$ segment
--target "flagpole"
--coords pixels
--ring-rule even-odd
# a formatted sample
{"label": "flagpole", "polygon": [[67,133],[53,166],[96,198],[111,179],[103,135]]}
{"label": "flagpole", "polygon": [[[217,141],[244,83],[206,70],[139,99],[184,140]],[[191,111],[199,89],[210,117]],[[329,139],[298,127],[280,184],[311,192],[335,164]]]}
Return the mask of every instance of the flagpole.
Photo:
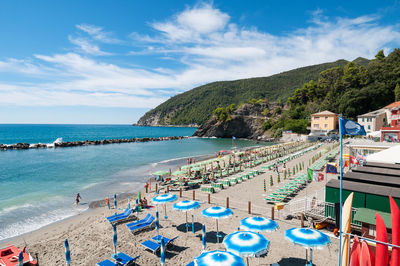
{"label": "flagpole", "polygon": [[343,140],[342,127],[341,123],[342,115],[340,115],[339,118],[339,123],[340,143],[340,219],[339,238],[339,266],[343,265],[342,264],[341,256],[342,250],[342,186],[343,166]]}

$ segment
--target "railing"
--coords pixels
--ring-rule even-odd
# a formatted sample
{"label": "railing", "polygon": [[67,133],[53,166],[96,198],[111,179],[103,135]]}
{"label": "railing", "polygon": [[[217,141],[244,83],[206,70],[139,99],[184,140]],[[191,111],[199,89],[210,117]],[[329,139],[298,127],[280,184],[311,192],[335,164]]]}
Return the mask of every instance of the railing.
{"label": "railing", "polygon": [[[312,198],[308,197],[309,198],[304,198],[294,201],[289,202],[285,207],[283,211],[287,214],[295,215],[297,214],[304,213],[306,214],[322,220],[328,218],[334,220],[336,219],[335,212],[335,204],[333,203],[326,202],[322,200],[318,200],[317,197]],[[354,220],[354,216],[358,208],[352,208],[351,224],[355,226],[362,226],[361,222]]]}
{"label": "railing", "polygon": [[[325,202],[325,217],[335,220],[336,219],[335,210],[335,205],[336,204],[332,203]],[[351,224],[357,226],[361,226],[362,224],[361,222],[354,220],[355,213],[357,212],[357,208],[352,208],[351,220]]]}

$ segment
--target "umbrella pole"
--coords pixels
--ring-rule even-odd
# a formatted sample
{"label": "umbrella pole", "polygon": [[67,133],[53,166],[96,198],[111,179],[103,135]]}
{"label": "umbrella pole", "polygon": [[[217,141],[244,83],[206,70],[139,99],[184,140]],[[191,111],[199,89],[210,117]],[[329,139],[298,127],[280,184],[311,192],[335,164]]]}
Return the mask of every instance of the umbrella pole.
{"label": "umbrella pole", "polygon": [[186,228],[186,232],[188,232],[188,223],[187,216],[187,212],[185,212],[186,216],[186,222],[185,226]]}
{"label": "umbrella pole", "polygon": [[249,258],[247,257],[246,256],[247,266],[249,266]]}
{"label": "umbrella pole", "polygon": [[310,264],[308,265],[312,266],[313,265],[312,262],[312,248],[310,248]]}
{"label": "umbrella pole", "polygon": [[166,204],[164,204],[165,213],[165,217],[163,218],[168,219],[166,208]]}

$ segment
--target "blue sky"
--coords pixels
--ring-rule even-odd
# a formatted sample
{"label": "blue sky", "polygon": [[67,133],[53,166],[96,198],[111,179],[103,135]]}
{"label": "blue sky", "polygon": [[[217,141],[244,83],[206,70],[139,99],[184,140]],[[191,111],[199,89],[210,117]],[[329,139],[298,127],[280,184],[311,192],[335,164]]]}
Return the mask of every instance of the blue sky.
{"label": "blue sky", "polygon": [[135,1],[82,0],[39,1],[0,1],[0,122],[1,123],[133,123],[148,110],[156,106],[170,97],[200,85],[219,80],[229,80],[270,75],[298,67],[342,59],[352,60],[360,56],[371,58],[382,48],[387,53],[400,46],[400,3],[396,1],[336,1],[242,1],[237,0],[215,1],[163,1],[159,0]]}

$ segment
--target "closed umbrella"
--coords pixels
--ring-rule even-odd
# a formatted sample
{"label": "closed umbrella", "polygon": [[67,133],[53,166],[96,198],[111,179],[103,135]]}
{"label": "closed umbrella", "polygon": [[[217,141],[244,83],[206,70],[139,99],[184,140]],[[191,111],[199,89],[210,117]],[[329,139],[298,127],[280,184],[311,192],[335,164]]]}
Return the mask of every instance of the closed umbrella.
{"label": "closed umbrella", "polygon": [[155,205],[164,204],[165,212],[165,217],[163,218],[167,219],[168,218],[166,210],[166,204],[173,201],[177,200],[177,196],[173,194],[169,193],[165,193],[167,194],[164,194],[154,197],[152,200]]}
{"label": "closed umbrella", "polygon": [[158,239],[160,235],[159,232],[159,226],[160,228],[159,221],[159,213],[160,212],[156,211],[156,215],[155,225],[156,227]]}
{"label": "closed umbrella", "polygon": [[23,262],[24,258],[23,255],[23,251],[20,251],[19,255],[18,256],[18,266],[23,266]]}
{"label": "closed umbrella", "polygon": [[329,237],[325,234],[317,230],[308,228],[292,228],[285,231],[285,238],[294,243],[295,244],[300,245],[306,248],[310,248],[310,261],[308,265],[312,265],[312,249],[315,248],[321,248],[325,246],[330,243],[330,241]]}
{"label": "closed umbrella", "polygon": [[[253,257],[265,254],[268,250],[269,246],[269,241],[265,237],[260,234],[249,231],[238,231],[228,235],[223,241],[227,251],[231,252],[239,256],[248,257]],[[248,265],[248,258],[247,263]]]}
{"label": "closed umbrella", "polygon": [[246,218],[241,220],[240,223],[240,227],[241,229],[255,232],[260,232],[264,231],[269,232],[275,231],[279,229],[277,222],[271,219],[262,217],[248,217]]}
{"label": "closed umbrella", "polygon": [[165,265],[165,244],[164,239],[165,238],[161,237],[161,245],[160,243],[161,249],[160,254],[161,260],[161,264],[162,266]]}
{"label": "closed umbrella", "polygon": [[118,195],[114,194],[114,208],[117,209],[117,196]]}
{"label": "closed umbrella", "polygon": [[203,252],[205,251],[206,247],[206,231],[204,223],[202,226],[202,244]]}
{"label": "closed umbrella", "polygon": [[205,252],[200,255],[197,259],[194,260],[194,264],[197,266],[228,266],[226,265],[233,266],[243,266],[245,265],[243,260],[241,257],[234,254],[230,252],[224,251],[214,250],[216,251]]}
{"label": "closed umbrella", "polygon": [[64,244],[65,248],[66,264],[66,265],[70,265],[71,260],[70,255],[70,251],[69,244],[67,239],[65,239]]}
{"label": "closed umbrella", "polygon": [[188,224],[187,216],[187,213],[188,211],[196,209],[200,207],[200,206],[199,202],[190,200],[185,200],[174,204],[173,207],[174,210],[182,211],[185,212],[186,220],[186,229],[189,225]]}
{"label": "closed umbrella", "polygon": [[116,224],[111,225],[113,226],[113,242],[115,254],[117,253],[117,231]]}
{"label": "closed umbrella", "polygon": [[216,219],[217,235],[217,241],[219,241],[219,237],[221,237],[220,233],[219,235],[218,224],[218,219],[227,218],[232,215],[233,215],[233,213],[231,209],[218,206],[214,206],[203,210],[202,213],[203,216],[212,218]]}

